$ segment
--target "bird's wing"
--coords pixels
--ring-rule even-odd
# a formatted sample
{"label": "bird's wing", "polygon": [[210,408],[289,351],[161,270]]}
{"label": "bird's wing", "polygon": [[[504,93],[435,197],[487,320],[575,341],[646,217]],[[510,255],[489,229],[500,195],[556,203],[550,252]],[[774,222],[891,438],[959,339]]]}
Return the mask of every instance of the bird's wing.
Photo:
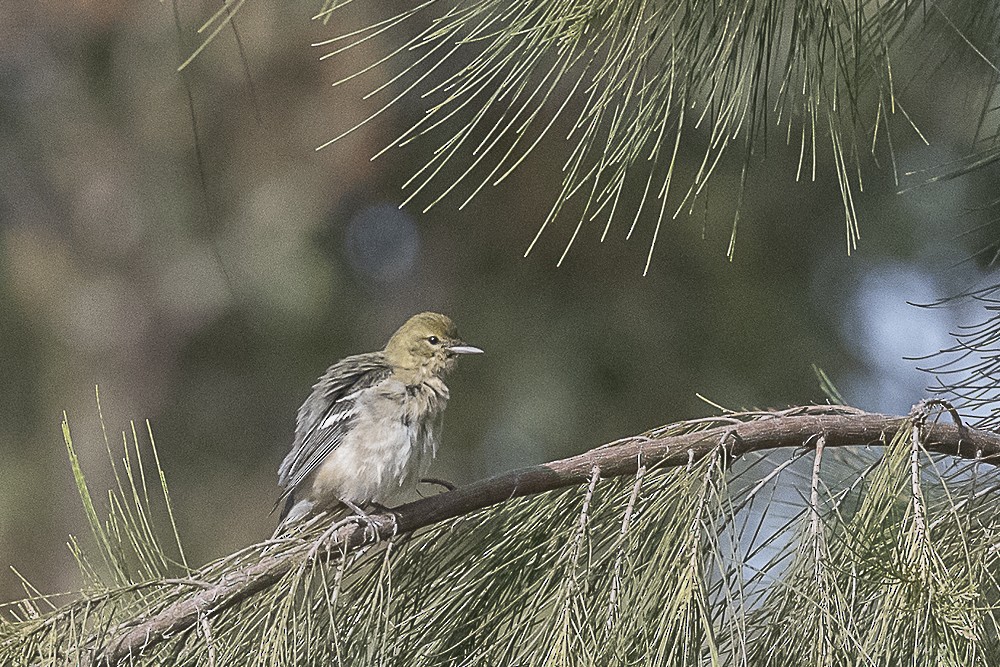
{"label": "bird's wing", "polygon": [[294,444],[279,469],[279,484],[284,491],[279,501],[294,491],[326,458],[341,442],[356,420],[357,400],[361,393],[377,385],[391,374],[391,369],[379,352],[347,357],[328,369],[315,385],[309,398],[299,410]]}

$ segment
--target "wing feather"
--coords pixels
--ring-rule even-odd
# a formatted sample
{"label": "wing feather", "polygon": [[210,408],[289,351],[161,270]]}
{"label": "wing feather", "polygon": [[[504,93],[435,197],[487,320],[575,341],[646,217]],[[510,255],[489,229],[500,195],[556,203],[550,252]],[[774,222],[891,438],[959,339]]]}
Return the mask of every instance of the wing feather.
{"label": "wing feather", "polygon": [[279,484],[284,490],[278,502],[295,491],[302,483],[341,443],[356,421],[358,406],[357,400],[364,391],[377,385],[391,374],[391,369],[381,353],[370,353],[345,358],[330,367],[314,386],[309,398],[299,409],[294,442],[291,450],[279,468]]}

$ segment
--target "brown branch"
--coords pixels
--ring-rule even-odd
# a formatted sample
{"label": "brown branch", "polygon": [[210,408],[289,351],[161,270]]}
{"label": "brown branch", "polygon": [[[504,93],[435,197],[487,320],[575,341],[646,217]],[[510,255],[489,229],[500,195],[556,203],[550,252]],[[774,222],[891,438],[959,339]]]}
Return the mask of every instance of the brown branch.
{"label": "brown branch", "polygon": [[[814,407],[761,415],[749,421],[719,419],[723,425],[697,432],[661,437],[638,436],[621,440],[572,457],[517,470],[395,508],[397,533],[406,533],[516,498],[588,482],[596,467],[603,478],[634,474],[640,466],[685,466],[722,447],[733,457],[759,450],[814,445],[822,435],[824,447],[880,445],[892,438],[912,418],[865,413],[848,408]],[[232,607],[277,583],[285,574],[308,563],[311,544],[264,558],[256,563],[224,575],[220,581],[174,602],[146,619],[138,619],[117,631],[94,656],[94,663],[107,665],[138,656],[143,650],[187,630],[202,620]],[[921,444],[929,451],[991,462],[1000,460],[1000,434],[968,428],[950,423],[932,423],[921,426]],[[352,550],[371,540],[371,530],[351,523],[330,536],[329,550]],[[391,538],[394,528],[389,514],[372,515],[379,523],[377,541]]]}

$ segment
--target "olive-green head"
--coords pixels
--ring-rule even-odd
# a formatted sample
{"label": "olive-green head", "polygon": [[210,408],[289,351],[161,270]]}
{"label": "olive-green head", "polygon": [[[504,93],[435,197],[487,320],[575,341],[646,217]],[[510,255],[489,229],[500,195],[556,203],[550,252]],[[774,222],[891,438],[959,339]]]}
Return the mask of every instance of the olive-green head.
{"label": "olive-green head", "polygon": [[384,350],[387,361],[395,368],[402,371],[408,371],[421,375],[429,375],[442,376],[453,368],[458,355],[483,353],[481,349],[467,344],[460,337],[453,321],[445,315],[432,312],[424,312],[413,316],[396,331],[390,339]]}

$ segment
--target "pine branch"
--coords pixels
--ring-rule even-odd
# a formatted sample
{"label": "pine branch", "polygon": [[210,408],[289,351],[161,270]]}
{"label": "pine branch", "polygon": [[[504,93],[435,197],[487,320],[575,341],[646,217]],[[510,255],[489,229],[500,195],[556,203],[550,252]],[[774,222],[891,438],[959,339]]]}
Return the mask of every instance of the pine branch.
{"label": "pine branch", "polygon": [[349,523],[332,533],[322,545],[306,542],[224,575],[222,579],[167,605],[161,610],[118,626],[107,633],[111,637],[91,654],[93,664],[109,665],[138,656],[146,649],[186,631],[270,587],[296,569],[309,567],[316,557],[349,552],[364,545],[416,530],[517,498],[589,482],[596,472],[604,478],[635,474],[639,468],[686,466],[722,448],[731,459],[755,451],[791,447],[814,447],[822,437],[824,448],[886,444],[901,430],[917,425],[921,444],[927,451],[993,463],[1000,458],[1000,434],[971,428],[955,423],[927,423],[928,404],[919,404],[911,416],[892,416],[867,413],[850,408],[831,406],[796,408],[780,412],[745,415],[706,420],[707,425],[725,424],[677,435],[646,434],[613,442],[572,457],[514,471],[401,506],[390,513],[371,515],[377,528]]}

